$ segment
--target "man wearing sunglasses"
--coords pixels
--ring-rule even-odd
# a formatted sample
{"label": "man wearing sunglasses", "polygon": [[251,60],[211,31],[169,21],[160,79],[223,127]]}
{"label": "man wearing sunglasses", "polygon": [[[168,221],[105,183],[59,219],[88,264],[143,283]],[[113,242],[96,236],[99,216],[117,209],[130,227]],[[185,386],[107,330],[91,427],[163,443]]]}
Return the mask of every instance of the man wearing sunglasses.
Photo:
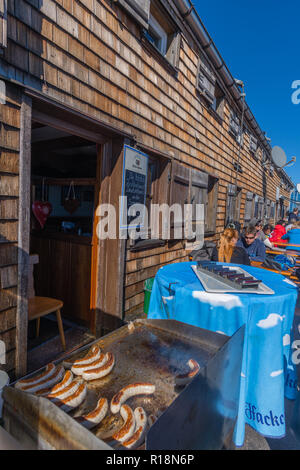
{"label": "man wearing sunglasses", "polygon": [[253,226],[248,226],[244,231],[244,233],[240,240],[237,242],[236,246],[243,247],[246,251],[251,261],[264,262],[266,258],[266,250],[265,246],[263,242],[257,238],[257,229]]}

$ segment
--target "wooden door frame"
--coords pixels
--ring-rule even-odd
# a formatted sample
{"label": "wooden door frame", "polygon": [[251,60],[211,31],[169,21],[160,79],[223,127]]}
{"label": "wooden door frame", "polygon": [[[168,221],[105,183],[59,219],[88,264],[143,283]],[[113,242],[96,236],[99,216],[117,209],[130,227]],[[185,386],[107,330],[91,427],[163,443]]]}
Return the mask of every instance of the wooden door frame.
{"label": "wooden door frame", "polygon": [[[27,373],[27,361],[28,301],[28,277],[30,225],[31,143],[31,120],[38,120],[50,126],[65,130],[71,134],[86,138],[98,145],[97,172],[97,193],[95,197],[95,202],[106,201],[105,188],[108,178],[106,171],[110,173],[108,190],[111,195],[111,188],[119,186],[120,165],[123,161],[122,154],[125,138],[133,139],[128,134],[105,124],[31,90],[24,90],[22,97],[20,143],[20,177],[19,222],[18,248],[19,252],[18,263],[18,290],[16,332],[16,376],[19,377]],[[91,288],[90,307],[95,307],[92,311],[91,329],[95,334],[99,329],[97,323],[101,318],[99,311],[108,314],[116,319],[116,324],[122,320],[123,314],[124,291],[125,254],[126,240],[107,240],[105,244],[95,239],[97,222],[94,218],[91,269]],[[117,248],[118,262],[114,268],[108,262],[101,264],[101,260],[108,259],[108,253]],[[112,274],[116,282],[118,294],[111,296],[111,288],[110,281]],[[111,167],[111,162],[114,157],[117,171]],[[107,313],[105,305],[108,299],[110,300]],[[102,290],[102,281],[106,282]]]}
{"label": "wooden door frame", "polygon": [[23,376],[27,370],[27,356],[28,312],[28,284],[30,228],[30,207],[31,165],[31,126],[32,104],[31,100],[28,96],[22,95],[20,131],[19,175],[19,209],[18,232],[18,287],[17,304],[16,327],[16,357],[15,361],[16,369],[16,377]]}

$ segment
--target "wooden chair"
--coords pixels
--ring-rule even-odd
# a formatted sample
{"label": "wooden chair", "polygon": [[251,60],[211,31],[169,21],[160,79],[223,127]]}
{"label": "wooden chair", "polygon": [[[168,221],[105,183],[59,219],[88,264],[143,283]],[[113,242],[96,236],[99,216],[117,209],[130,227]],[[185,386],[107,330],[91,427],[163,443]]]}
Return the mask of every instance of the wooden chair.
{"label": "wooden chair", "polygon": [[39,262],[38,255],[30,255],[29,267],[28,304],[28,321],[35,320],[37,321],[36,326],[36,336],[39,337],[40,325],[40,318],[54,312],[56,313],[57,320],[60,337],[62,345],[64,350],[66,350],[66,346],[64,333],[62,320],[61,317],[61,309],[63,306],[63,301],[51,298],[35,296],[33,276],[33,266]]}

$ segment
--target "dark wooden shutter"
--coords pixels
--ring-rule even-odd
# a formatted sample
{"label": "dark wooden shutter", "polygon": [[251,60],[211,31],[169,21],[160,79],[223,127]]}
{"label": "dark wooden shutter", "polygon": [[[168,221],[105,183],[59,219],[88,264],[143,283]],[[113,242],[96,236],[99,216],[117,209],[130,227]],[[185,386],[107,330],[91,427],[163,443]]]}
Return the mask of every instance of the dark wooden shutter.
{"label": "dark wooden shutter", "polygon": [[112,0],[121,6],[140,24],[143,28],[148,29],[149,18],[150,12],[150,0]]}
{"label": "dark wooden shutter", "polygon": [[259,197],[256,195],[255,194],[254,201],[254,212],[253,217],[256,219],[258,219],[259,209]]}
{"label": "dark wooden shutter", "polygon": [[252,218],[253,208],[253,200],[254,196],[252,192],[247,192],[246,197],[245,207],[244,220],[244,224],[247,226]]}
{"label": "dark wooden shutter", "polygon": [[190,173],[190,169],[184,166],[179,164],[176,162],[172,162],[171,191],[170,201],[170,205],[177,203],[183,206],[185,204],[189,203],[189,195]]}
{"label": "dark wooden shutter", "polygon": [[[184,220],[184,205],[190,203],[190,169],[176,162],[172,162],[171,186],[170,199],[170,207],[174,204],[180,204],[181,208],[182,219],[175,221],[171,219],[171,227],[177,227],[181,226],[183,230]],[[171,229],[171,238],[173,237],[173,233]]]}
{"label": "dark wooden shutter", "polygon": [[275,215],[275,204],[272,200],[270,207],[270,218],[273,219],[274,219]]}
{"label": "dark wooden shutter", "polygon": [[7,47],[7,0],[0,0],[0,48],[3,47]]}
{"label": "dark wooden shutter", "polygon": [[205,231],[206,233],[210,232],[215,233],[216,229],[217,212],[218,200],[218,179],[212,176],[209,176],[208,181],[207,205],[207,213],[205,219]]}
{"label": "dark wooden shutter", "polygon": [[265,215],[264,220],[265,218],[265,223],[268,223],[270,218],[271,206],[271,201],[267,199],[265,202]]}
{"label": "dark wooden shutter", "polygon": [[238,139],[240,134],[240,121],[238,116],[233,110],[230,115],[229,131],[234,135],[236,139]]}
{"label": "dark wooden shutter", "polygon": [[242,193],[241,188],[239,188],[232,184],[228,184],[227,200],[226,221],[226,225],[231,222],[240,222],[240,215],[241,195]]}
{"label": "dark wooden shutter", "polygon": [[191,172],[190,200],[189,202],[192,204],[192,217],[193,223],[193,230],[195,233],[196,229],[195,224],[197,220],[196,206],[199,204],[204,204],[204,220],[207,221],[207,206],[208,198],[207,200],[208,182],[208,174],[197,170],[192,169]]}
{"label": "dark wooden shutter", "polygon": [[178,67],[180,50],[181,42],[181,35],[178,31],[171,37],[170,42],[170,44],[167,50],[166,57],[167,59],[171,64],[172,65],[177,68]]}
{"label": "dark wooden shutter", "polygon": [[263,197],[259,197],[258,206],[258,218],[259,220],[263,220],[264,216],[264,199]]}
{"label": "dark wooden shutter", "polygon": [[229,222],[233,222],[234,220],[235,212],[235,208],[234,204],[235,202],[235,198],[236,186],[232,184],[228,184],[227,198],[226,217],[226,226]]}
{"label": "dark wooden shutter", "polygon": [[210,65],[206,59],[202,56],[198,61],[197,84],[197,88],[204,96],[209,102],[211,104],[214,102],[215,96],[216,78],[212,69]]}

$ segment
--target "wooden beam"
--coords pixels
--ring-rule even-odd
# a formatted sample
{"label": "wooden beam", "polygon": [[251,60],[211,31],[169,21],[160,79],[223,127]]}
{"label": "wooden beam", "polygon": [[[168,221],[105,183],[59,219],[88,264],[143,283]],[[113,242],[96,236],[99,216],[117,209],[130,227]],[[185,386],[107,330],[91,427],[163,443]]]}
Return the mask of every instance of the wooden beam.
{"label": "wooden beam", "polygon": [[44,182],[45,185],[61,186],[65,186],[69,185],[73,182],[75,186],[95,186],[97,182],[98,181],[94,178],[48,178],[37,177],[33,178],[33,183],[40,183]]}
{"label": "wooden beam", "polygon": [[81,128],[81,127],[70,123],[70,122],[65,121],[53,116],[45,114],[39,111],[34,110],[33,115],[35,120],[41,123],[49,126],[54,127],[70,134],[73,134],[96,143],[104,143],[108,140],[102,135],[97,133],[91,132],[89,130]]}
{"label": "wooden beam", "polygon": [[31,99],[23,94],[21,109],[20,151],[19,201],[19,216],[18,239],[18,292],[17,305],[16,328],[16,378],[26,374],[27,366],[27,342],[28,320],[28,280],[29,258],[30,222],[30,192],[31,170],[31,126],[32,106]]}

